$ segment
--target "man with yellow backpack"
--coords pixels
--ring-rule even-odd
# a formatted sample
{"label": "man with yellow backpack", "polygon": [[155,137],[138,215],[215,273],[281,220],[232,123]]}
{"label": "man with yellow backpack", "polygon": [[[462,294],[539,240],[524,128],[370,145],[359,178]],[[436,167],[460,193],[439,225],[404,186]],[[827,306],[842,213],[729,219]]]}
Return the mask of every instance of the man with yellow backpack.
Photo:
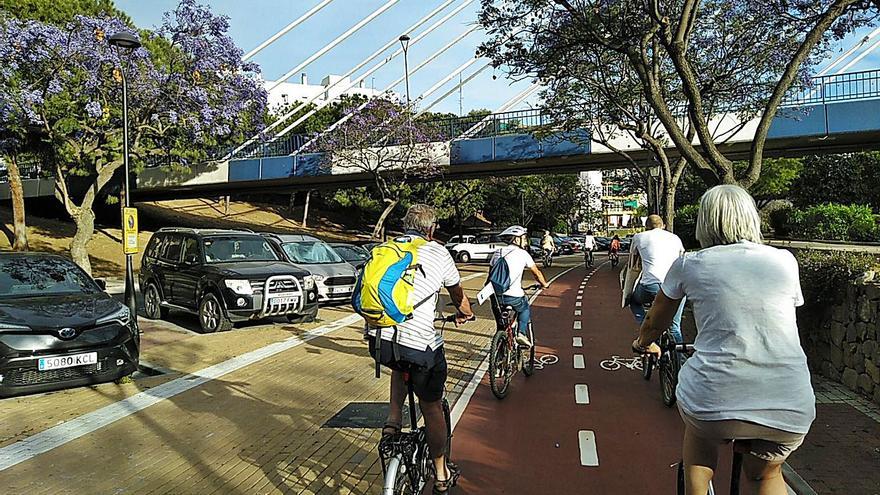
{"label": "man with yellow backpack", "polygon": [[392,369],[390,410],[382,435],[401,431],[403,406],[407,393],[404,372],[408,372],[425,421],[429,447],[436,469],[436,491],[443,493],[455,483],[459,473],[446,459],[446,426],[442,408],[442,401],[447,375],[447,366],[443,344],[443,335],[434,328],[434,319],[440,290],[445,287],[457,311],[456,322],[460,324],[473,318],[472,310],[460,284],[460,275],[451,256],[443,246],[433,240],[436,223],[436,213],[430,206],[417,204],[411,207],[403,219],[405,234],[374,248],[359,277],[352,300],[352,306],[367,322],[365,337],[370,345],[370,352],[376,361],[377,378],[380,364]]}

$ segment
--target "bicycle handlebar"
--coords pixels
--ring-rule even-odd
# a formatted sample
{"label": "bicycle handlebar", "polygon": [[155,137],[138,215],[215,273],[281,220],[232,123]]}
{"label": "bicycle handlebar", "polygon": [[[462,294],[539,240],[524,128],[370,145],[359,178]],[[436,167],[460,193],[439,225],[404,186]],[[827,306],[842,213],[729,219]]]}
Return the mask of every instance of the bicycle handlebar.
{"label": "bicycle handlebar", "polygon": [[528,291],[541,289],[542,287],[542,285],[538,283],[536,283],[526,287],[521,288],[524,290],[522,291]]}
{"label": "bicycle handlebar", "polygon": [[[456,323],[457,317],[456,313],[451,315],[443,316],[436,318],[434,318],[433,322]],[[476,316],[474,314],[466,320],[468,322],[476,320]]]}
{"label": "bicycle handlebar", "polygon": [[[659,346],[662,352],[670,351],[685,352],[694,352],[694,347],[693,343],[677,343],[671,342],[664,346]],[[633,352],[640,354],[648,354],[647,347],[643,350],[640,350],[634,347],[632,347]]]}

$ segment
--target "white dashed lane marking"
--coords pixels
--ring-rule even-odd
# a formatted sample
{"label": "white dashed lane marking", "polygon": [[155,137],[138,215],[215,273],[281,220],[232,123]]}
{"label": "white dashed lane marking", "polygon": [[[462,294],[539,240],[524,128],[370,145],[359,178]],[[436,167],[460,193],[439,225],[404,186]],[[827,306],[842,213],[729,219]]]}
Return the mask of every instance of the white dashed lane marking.
{"label": "white dashed lane marking", "polygon": [[574,312],[574,316],[580,316],[582,315],[582,311],[580,310],[575,310]]}
{"label": "white dashed lane marking", "polygon": [[574,356],[573,365],[575,369],[584,369],[585,367],[585,363],[584,356],[581,354],[575,354]]}
{"label": "white dashed lane marking", "polygon": [[585,405],[590,403],[589,396],[588,386],[585,384],[575,384],[575,394],[576,404]]}
{"label": "white dashed lane marking", "polygon": [[578,348],[583,347],[582,337],[576,336],[577,337],[573,337],[573,347]]}
{"label": "white dashed lane marking", "polygon": [[590,430],[580,430],[578,433],[578,439],[580,454],[580,461],[582,466],[594,467],[599,465],[595,434]]}
{"label": "white dashed lane marking", "polygon": [[581,301],[577,301],[575,304],[575,307],[580,307],[582,306],[582,302]]}
{"label": "white dashed lane marking", "polygon": [[580,330],[582,327],[582,322],[580,321],[574,321],[573,325],[573,329],[578,330]]}

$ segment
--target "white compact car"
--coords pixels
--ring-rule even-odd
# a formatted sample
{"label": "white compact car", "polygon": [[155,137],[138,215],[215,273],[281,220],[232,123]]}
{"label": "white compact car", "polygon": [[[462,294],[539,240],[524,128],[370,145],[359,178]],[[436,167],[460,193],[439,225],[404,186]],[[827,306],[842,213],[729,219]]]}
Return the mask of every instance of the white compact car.
{"label": "white compact car", "polygon": [[466,263],[473,261],[488,261],[495,252],[506,244],[499,239],[497,232],[472,236],[463,236],[460,243],[458,236],[453,237],[447,245],[447,248],[454,259],[459,262]]}

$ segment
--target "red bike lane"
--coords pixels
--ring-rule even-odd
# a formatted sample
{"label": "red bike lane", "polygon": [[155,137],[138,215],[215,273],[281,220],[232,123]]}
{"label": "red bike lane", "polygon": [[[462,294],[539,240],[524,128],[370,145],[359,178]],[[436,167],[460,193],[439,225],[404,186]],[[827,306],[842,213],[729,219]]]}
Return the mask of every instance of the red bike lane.
{"label": "red bike lane", "polygon": [[[562,276],[532,304],[538,355],[551,354],[558,356],[558,363],[539,369],[532,378],[517,373],[504,400],[494,398],[485,375],[455,429],[452,458],[463,469],[457,493],[478,494],[547,494],[568,493],[626,494],[675,493],[675,476],[683,429],[677,410],[663,406],[657,375],[646,383],[640,371],[622,366],[614,372],[602,369],[599,362],[617,357],[633,359],[630,347],[636,328],[631,312],[620,307],[618,271],[606,263],[586,271],[582,265]],[[576,385],[581,389],[576,398]]]}

